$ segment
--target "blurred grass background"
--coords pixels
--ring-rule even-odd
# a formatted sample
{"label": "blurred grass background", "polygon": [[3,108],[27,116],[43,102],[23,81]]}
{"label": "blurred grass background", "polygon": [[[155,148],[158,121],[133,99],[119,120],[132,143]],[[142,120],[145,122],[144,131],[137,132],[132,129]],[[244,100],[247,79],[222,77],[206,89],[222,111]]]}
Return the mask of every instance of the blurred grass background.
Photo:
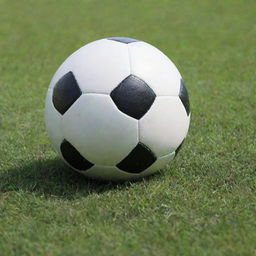
{"label": "blurred grass background", "polygon": [[[140,0],[136,1],[62,0],[10,0],[0,0],[0,193],[0,255],[178,255],[256,255],[256,225],[256,144],[255,140],[256,112],[256,86],[255,77],[256,55],[256,4],[255,0],[197,1]],[[151,43],[172,59],[182,74],[190,94],[192,114],[191,125],[187,140],[179,155],[162,174],[137,183],[114,184],[99,184],[89,181],[65,167],[52,150],[46,134],[43,119],[44,99],[51,77],[65,58],[78,48],[91,41],[109,36],[124,36],[136,38]]]}

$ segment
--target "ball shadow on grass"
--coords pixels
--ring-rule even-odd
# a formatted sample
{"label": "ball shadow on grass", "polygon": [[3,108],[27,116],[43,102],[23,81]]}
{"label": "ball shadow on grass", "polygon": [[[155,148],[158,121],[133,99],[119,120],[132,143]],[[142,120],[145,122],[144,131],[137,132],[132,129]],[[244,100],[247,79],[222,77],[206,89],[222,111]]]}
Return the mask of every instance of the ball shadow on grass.
{"label": "ball shadow on grass", "polygon": [[100,194],[110,190],[124,190],[129,188],[134,183],[142,182],[146,179],[147,180],[152,178],[152,176],[142,179],[134,181],[118,182],[107,182],[89,179],[82,175],[74,171],[63,163],[58,157],[54,159],[44,160],[40,159],[26,164],[22,164],[16,167],[0,172],[0,192],[23,191],[33,193],[37,195],[49,197],[57,197],[69,200],[87,196],[94,193]]}

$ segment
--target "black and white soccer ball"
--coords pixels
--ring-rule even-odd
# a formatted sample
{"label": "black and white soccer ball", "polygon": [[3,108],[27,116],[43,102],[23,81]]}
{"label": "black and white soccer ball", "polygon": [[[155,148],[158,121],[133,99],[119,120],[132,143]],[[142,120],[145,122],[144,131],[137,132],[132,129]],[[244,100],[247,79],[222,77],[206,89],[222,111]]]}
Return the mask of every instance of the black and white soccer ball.
{"label": "black and white soccer ball", "polygon": [[89,177],[107,180],[122,180],[133,179],[149,175],[165,167],[178,152],[187,134],[190,121],[190,113],[188,93],[179,72],[173,63],[160,51],[148,43],[128,38],[119,38],[115,37],[95,41],[84,46],[69,56],[59,68],[52,79],[47,93],[45,111],[45,119],[47,131],[53,146],[67,164],[75,170]]}

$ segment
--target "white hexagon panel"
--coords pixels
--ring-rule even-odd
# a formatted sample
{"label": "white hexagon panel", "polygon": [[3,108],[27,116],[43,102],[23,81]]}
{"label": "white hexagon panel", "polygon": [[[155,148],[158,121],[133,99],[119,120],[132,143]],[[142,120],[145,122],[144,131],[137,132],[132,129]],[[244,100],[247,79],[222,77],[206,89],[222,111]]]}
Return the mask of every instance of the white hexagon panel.
{"label": "white hexagon panel", "polygon": [[180,86],[181,75],[176,67],[169,58],[156,48],[151,45],[144,42],[136,42],[128,45],[129,49],[131,68],[131,74],[135,75],[146,82],[150,88],[152,88],[156,95],[159,96],[163,95],[167,96],[177,96],[179,92]]}
{"label": "white hexagon panel", "polygon": [[122,160],[138,143],[138,121],[120,112],[108,95],[89,93],[81,96],[69,109],[64,115],[62,121],[62,127],[64,138],[76,148],[86,159],[95,164],[110,166],[114,165]]}
{"label": "white hexagon panel", "polygon": [[154,103],[149,111],[139,121],[139,140],[150,148],[155,153],[157,157],[163,156],[171,152],[175,151],[184,139],[188,131],[190,119],[182,102],[178,96],[164,96],[156,98]]}
{"label": "white hexagon panel", "polygon": [[126,44],[121,44],[112,40],[102,39],[86,45],[80,48],[65,60],[55,74],[51,82],[50,87],[52,88],[61,77],[70,71],[73,73],[82,92],[85,93],[89,92],[97,93],[108,94],[125,78],[130,75],[130,67],[128,49]]}

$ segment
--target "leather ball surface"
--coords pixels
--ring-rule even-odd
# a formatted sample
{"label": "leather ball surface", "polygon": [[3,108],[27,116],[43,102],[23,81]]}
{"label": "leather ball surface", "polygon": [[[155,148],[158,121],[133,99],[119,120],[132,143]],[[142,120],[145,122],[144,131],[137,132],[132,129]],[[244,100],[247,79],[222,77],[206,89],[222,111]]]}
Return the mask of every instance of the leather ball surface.
{"label": "leather ball surface", "polygon": [[178,152],[187,134],[190,120],[190,113],[188,93],[178,70],[168,57],[156,48],[147,43],[129,38],[114,37],[98,40],[88,44],[79,49],[66,59],[52,78],[46,97],[45,114],[45,121],[48,134],[54,148],[70,167],[86,176],[106,180],[124,180],[140,178],[151,174],[165,167],[174,157]]}

